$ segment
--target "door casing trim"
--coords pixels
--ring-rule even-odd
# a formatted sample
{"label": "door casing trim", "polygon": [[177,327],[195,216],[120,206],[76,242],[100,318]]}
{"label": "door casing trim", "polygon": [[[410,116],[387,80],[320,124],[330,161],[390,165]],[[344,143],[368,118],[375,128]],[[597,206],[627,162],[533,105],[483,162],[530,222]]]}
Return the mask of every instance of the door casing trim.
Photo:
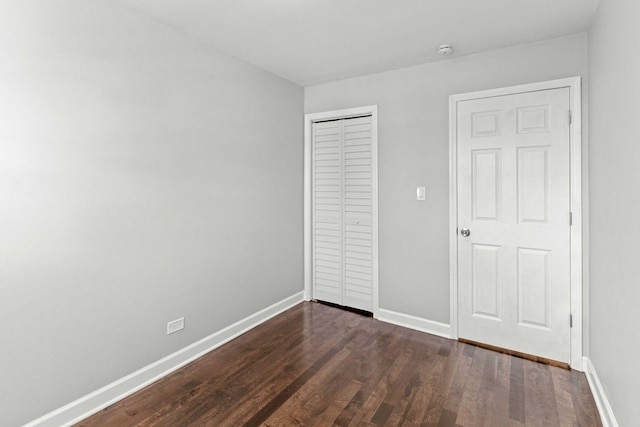
{"label": "door casing trim", "polygon": [[304,120],[304,298],[307,302],[313,299],[312,273],[313,269],[312,223],[312,127],[314,122],[341,119],[370,115],[372,119],[372,168],[373,172],[372,193],[372,249],[373,261],[372,265],[373,273],[373,317],[378,319],[379,302],[378,240],[378,130],[377,105],[367,106],[323,112],[306,114]]}
{"label": "door casing trim", "polygon": [[573,369],[583,372],[583,246],[582,161],[581,76],[568,78],[460,94],[451,95],[449,99],[449,153],[450,257],[450,314],[451,338],[458,339],[458,264],[457,255],[458,251],[457,224],[457,111],[459,102],[478,99],[561,88],[570,88],[570,106],[572,117],[570,128],[570,208],[572,214],[572,225],[570,231],[570,267],[571,307],[572,323],[570,344],[571,348],[570,364]]}

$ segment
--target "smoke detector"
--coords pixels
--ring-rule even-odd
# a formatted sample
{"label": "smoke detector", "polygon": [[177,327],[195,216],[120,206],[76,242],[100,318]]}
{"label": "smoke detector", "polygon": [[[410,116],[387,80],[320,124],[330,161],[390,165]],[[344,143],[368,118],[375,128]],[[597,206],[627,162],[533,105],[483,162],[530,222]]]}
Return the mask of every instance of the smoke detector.
{"label": "smoke detector", "polygon": [[439,48],[438,53],[441,55],[445,56],[451,54],[453,51],[451,45],[447,44],[442,44]]}

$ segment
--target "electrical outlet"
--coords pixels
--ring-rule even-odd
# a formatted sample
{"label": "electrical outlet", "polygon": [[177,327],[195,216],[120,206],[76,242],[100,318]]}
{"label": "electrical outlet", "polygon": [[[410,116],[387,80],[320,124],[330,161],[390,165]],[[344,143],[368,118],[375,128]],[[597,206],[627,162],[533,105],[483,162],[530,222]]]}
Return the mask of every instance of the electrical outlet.
{"label": "electrical outlet", "polygon": [[167,335],[174,333],[183,329],[184,329],[185,325],[184,321],[184,317],[170,322],[168,322],[167,327]]}
{"label": "electrical outlet", "polygon": [[420,186],[416,188],[416,200],[420,201],[424,201],[425,199],[426,192],[426,188],[422,186]]}

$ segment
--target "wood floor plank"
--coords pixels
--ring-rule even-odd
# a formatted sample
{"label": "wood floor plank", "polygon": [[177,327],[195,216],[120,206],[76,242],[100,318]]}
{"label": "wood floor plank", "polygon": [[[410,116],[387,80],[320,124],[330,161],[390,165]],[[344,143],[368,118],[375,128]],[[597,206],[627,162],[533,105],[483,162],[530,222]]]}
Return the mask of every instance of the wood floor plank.
{"label": "wood floor plank", "polygon": [[316,303],[302,303],[138,392],[77,424],[84,427],[235,426],[389,426],[602,426],[584,374],[554,367],[385,323],[355,313]]}
{"label": "wood floor plank", "polygon": [[351,380],[341,391],[337,393],[330,403],[328,408],[323,412],[321,416],[309,420],[310,425],[332,425],[334,420],[343,412],[345,408],[351,401],[357,392],[361,389],[362,385],[359,381]]}
{"label": "wood floor plank", "polygon": [[[362,418],[363,407],[379,384],[387,374],[392,364],[401,354],[404,348],[404,335],[394,333],[395,327],[389,325],[386,325],[375,333],[376,340],[369,350],[365,353],[361,362],[356,377],[362,384],[362,388],[357,392],[341,414],[334,420],[334,424],[343,427],[352,425],[353,420],[358,414],[358,419]],[[387,356],[381,359],[380,355]]]}
{"label": "wood floor plank", "polygon": [[367,423],[372,421],[372,419],[387,394],[389,389],[393,388],[405,365],[411,357],[404,349],[393,362],[386,371],[384,376],[376,386],[362,406],[359,412],[355,414],[348,426],[356,426],[363,422]]}
{"label": "wood floor plank", "polygon": [[451,390],[456,371],[460,362],[460,356],[465,348],[457,343],[447,340],[443,340],[438,356],[445,358],[445,363],[442,372],[434,386],[434,390],[432,398],[426,410],[422,421],[421,426],[438,425],[447,404],[448,396]]}
{"label": "wood floor plank", "polygon": [[277,358],[269,357],[269,365],[261,368],[259,376],[251,387],[242,395],[230,400],[227,410],[223,413],[210,412],[199,420],[201,424],[205,420],[212,425],[233,426],[242,425],[246,423],[259,423],[256,417],[259,413],[268,418],[272,412],[279,407],[278,402],[284,402],[283,396],[288,396],[303,384],[305,379],[311,379],[315,377],[316,367],[330,360],[357,332],[357,318],[341,314],[330,321],[324,321],[325,327],[316,334],[308,334],[309,347],[306,339],[299,344],[307,351],[301,351],[297,346],[291,347],[287,350],[279,349]]}
{"label": "wood floor plank", "polygon": [[483,398],[485,401],[484,406],[492,409],[484,412],[482,425],[490,427],[504,423],[504,420],[508,419],[509,411],[510,362],[511,356],[495,352],[489,352],[485,367],[485,373],[482,380],[481,389],[485,391]]}
{"label": "wood floor plank", "polygon": [[383,401],[394,408],[390,413],[387,421],[389,425],[411,425],[412,423],[407,417],[411,407],[418,394],[418,391],[422,385],[422,368],[424,365],[419,355],[427,352],[428,348],[428,344],[424,342],[416,342],[411,345],[412,351],[412,356],[410,362],[406,365],[396,383],[404,385],[402,386],[397,386],[391,389]]}
{"label": "wood floor plank", "polygon": [[264,406],[252,417],[244,424],[246,426],[259,425],[267,419],[281,406],[303,385],[307,382],[315,375],[334,357],[339,353],[339,349],[335,347],[331,349],[310,367],[284,389]]}
{"label": "wood floor plank", "polygon": [[[357,319],[340,313],[332,319],[320,319],[325,327],[317,333],[308,335],[306,339],[299,342],[299,346],[290,346],[286,349],[280,347],[276,352],[280,357],[270,357],[266,360],[266,364],[258,369],[259,373],[244,393],[235,395],[235,398],[229,400],[224,412],[213,410],[198,420],[201,424],[204,420],[213,425],[234,426],[247,422],[259,411],[265,411],[264,406],[274,405],[270,401],[281,394],[287,392],[296,380],[321,360],[329,352],[334,352],[334,348],[340,341],[347,342],[353,333]],[[242,419],[237,419],[237,415],[242,415]],[[331,329],[337,328],[338,333]],[[307,351],[300,351],[303,347]]]}
{"label": "wood floor plank", "polygon": [[488,391],[480,389],[484,373],[485,363],[488,356],[487,352],[482,349],[478,349],[471,361],[471,365],[466,375],[462,396],[459,406],[456,422],[462,425],[469,425],[473,423],[481,424],[483,412],[481,396]]}
{"label": "wood floor plank", "polygon": [[525,423],[525,410],[524,365],[525,361],[520,358],[514,357],[511,359],[510,372],[510,382],[509,405],[509,419],[522,423]]}
{"label": "wood floor plank", "polygon": [[[355,381],[359,366],[362,361],[361,355],[372,343],[370,337],[363,331],[358,331],[347,344],[342,344],[345,357],[335,360],[333,365],[327,369],[323,373],[307,383],[292,397],[291,401],[284,404],[278,412],[286,416],[291,417],[305,425],[312,425],[331,424],[331,422],[339,412],[333,416],[326,413],[344,388]],[[342,409],[350,402],[348,401],[342,405]],[[353,397],[355,393],[350,393],[349,400]],[[367,327],[363,323],[362,328]]]}
{"label": "wood floor plank", "polygon": [[448,410],[444,409],[446,410],[443,410],[440,418],[438,422],[438,427],[449,427],[456,426],[457,414]]}
{"label": "wood floor plank", "polygon": [[[217,417],[211,417],[211,422],[215,421],[221,425],[242,425],[246,423],[259,411],[264,411],[263,406],[272,405],[271,400],[285,392],[296,392],[295,386],[301,387],[303,383],[294,381],[300,376],[328,352],[337,352],[344,343],[350,341],[352,336],[345,337],[331,332],[332,338],[318,334],[322,339],[314,343],[313,347],[304,352],[300,352],[295,348],[290,352],[284,353],[272,362],[274,369],[273,375],[266,378],[256,387],[239,399],[235,400],[233,405],[223,418]],[[312,375],[308,381],[315,381],[318,376]],[[329,361],[327,367],[333,366],[333,362]],[[344,323],[341,330],[346,331]],[[303,358],[302,363],[297,360]],[[291,397],[283,403],[290,401]]]}
{"label": "wood floor plank", "polygon": [[406,412],[405,423],[410,426],[420,426],[424,419],[435,390],[442,373],[449,359],[438,357],[439,345],[435,345],[431,343],[422,360],[421,372],[422,384],[418,389],[413,403]]}
{"label": "wood floor plank", "polygon": [[575,426],[579,425],[575,412],[571,395],[571,386],[566,375],[561,375],[558,370],[552,370],[551,372],[554,390],[554,394],[556,397],[556,402],[559,419],[559,424],[567,426]]}
{"label": "wood floor plank", "polygon": [[469,376],[469,372],[475,356],[475,352],[469,352],[468,348],[473,346],[463,344],[462,350],[463,350],[456,367],[454,375],[444,407],[444,409],[453,414],[457,414],[460,409],[460,405],[464,394],[468,387]]}
{"label": "wood floor plank", "polygon": [[579,426],[587,425],[592,426],[602,426],[602,423],[597,411],[592,409],[595,405],[594,399],[591,393],[585,375],[572,375],[568,379],[571,384],[571,395],[574,408],[574,413],[577,419]]}
{"label": "wood floor plank", "polygon": [[[370,338],[367,334],[363,334],[361,330],[363,318],[353,318],[359,321],[351,327],[352,334],[342,341],[331,341],[335,347],[341,351],[335,355],[319,373],[311,378],[297,390],[271,415],[265,423],[271,425],[275,425],[293,422],[300,422],[308,417],[317,415],[329,406],[331,399],[319,397],[327,392],[327,386],[336,387],[338,381],[333,381],[331,376],[340,371],[341,364],[350,357],[353,349],[366,346],[366,342],[358,337],[362,337],[366,340]],[[313,408],[307,401],[313,398],[312,393],[320,402],[321,408]],[[344,376],[339,379],[345,383],[350,379]],[[333,331],[332,335],[340,336]],[[239,421],[234,425],[242,425]],[[300,411],[302,407],[306,408]]]}
{"label": "wood floor plank", "polygon": [[556,400],[550,368],[562,369],[555,367],[525,360],[524,364],[525,374],[525,424],[529,426],[538,426],[542,427],[552,425],[559,425]]}

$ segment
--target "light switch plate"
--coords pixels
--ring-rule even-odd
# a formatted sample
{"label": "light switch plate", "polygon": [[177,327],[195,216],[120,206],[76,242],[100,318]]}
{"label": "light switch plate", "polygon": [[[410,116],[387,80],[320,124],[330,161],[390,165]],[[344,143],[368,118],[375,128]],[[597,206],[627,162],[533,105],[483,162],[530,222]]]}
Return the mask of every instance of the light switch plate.
{"label": "light switch plate", "polygon": [[419,186],[416,190],[416,200],[423,201],[425,200],[426,190],[427,189],[423,186]]}

